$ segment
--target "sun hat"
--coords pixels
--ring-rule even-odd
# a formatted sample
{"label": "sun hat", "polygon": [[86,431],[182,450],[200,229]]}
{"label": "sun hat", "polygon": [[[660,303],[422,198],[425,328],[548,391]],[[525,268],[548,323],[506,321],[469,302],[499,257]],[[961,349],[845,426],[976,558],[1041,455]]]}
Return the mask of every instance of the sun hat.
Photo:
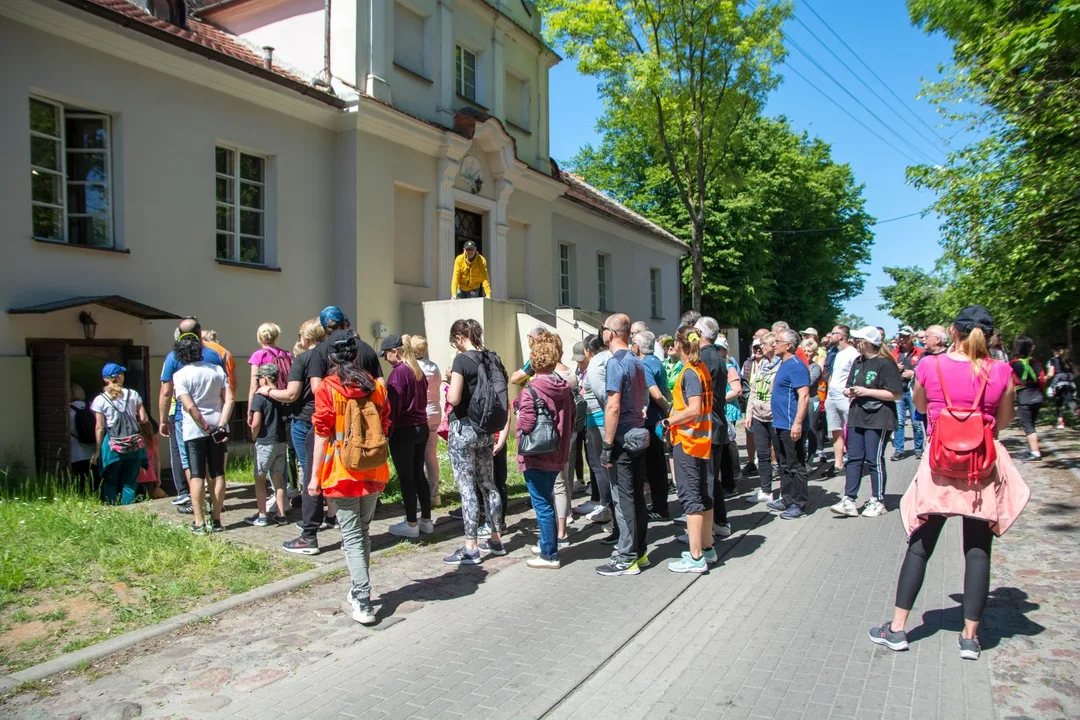
{"label": "sun hat", "polygon": [[876,327],[870,326],[866,326],[860,329],[852,331],[850,337],[854,339],[861,339],[869,342],[874,346],[879,347],[883,340],[881,333]]}

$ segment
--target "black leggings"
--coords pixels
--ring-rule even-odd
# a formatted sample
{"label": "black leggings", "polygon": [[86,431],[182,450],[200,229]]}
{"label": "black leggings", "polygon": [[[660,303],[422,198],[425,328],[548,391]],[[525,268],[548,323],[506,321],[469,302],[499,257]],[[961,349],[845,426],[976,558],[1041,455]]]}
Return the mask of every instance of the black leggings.
{"label": "black leggings", "polygon": [[420,519],[431,520],[430,490],[425,473],[425,453],[430,430],[427,425],[397,427],[389,441],[389,449],[401,487],[407,522],[414,524],[417,520],[417,504],[419,501]]}
{"label": "black leggings", "polygon": [[[979,622],[988,597],[991,547],[994,538],[987,521],[963,517],[963,543],[965,558],[963,609],[965,620]],[[946,520],[943,515],[931,515],[910,537],[909,546],[902,565],[897,585],[895,606],[909,611],[912,607],[923,583],[928,559],[932,554]]]}
{"label": "black leggings", "polygon": [[1036,420],[1043,404],[1039,403],[1037,404],[1018,404],[1018,415],[1025,435],[1036,434]]}
{"label": "black leggings", "polygon": [[711,445],[711,453],[708,465],[708,471],[710,475],[713,502],[714,520],[715,524],[724,524],[728,523],[724,493],[728,486],[724,482],[730,479],[734,484],[734,459],[728,451],[728,445],[715,445]]}

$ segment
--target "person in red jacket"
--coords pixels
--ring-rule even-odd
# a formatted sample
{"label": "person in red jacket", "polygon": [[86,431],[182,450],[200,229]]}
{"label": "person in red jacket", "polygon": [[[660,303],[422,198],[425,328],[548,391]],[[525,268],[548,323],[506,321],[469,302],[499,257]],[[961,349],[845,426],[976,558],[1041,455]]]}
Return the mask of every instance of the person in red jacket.
{"label": "person in red jacket", "polygon": [[329,337],[328,356],[330,370],[315,392],[315,409],[312,419],[315,438],[309,494],[314,497],[321,494],[334,499],[342,538],[342,544],[351,578],[351,587],[347,597],[355,621],[366,625],[374,623],[376,619],[370,596],[369,566],[371,547],[369,527],[374,515],[378,498],[389,480],[389,469],[386,462],[372,469],[351,470],[341,461],[345,432],[345,416],[350,401],[368,399],[378,407],[384,436],[388,436],[390,428],[390,409],[384,385],[358,366],[359,340],[351,330],[337,330]]}

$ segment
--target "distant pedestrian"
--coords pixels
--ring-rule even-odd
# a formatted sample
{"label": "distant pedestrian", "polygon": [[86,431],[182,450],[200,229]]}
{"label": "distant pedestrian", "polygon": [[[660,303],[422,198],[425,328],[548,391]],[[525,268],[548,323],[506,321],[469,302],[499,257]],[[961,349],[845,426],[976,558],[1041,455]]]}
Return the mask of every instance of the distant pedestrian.
{"label": "distant pedestrian", "polygon": [[1048,384],[1047,395],[1054,400],[1057,420],[1056,429],[1066,429],[1063,411],[1066,407],[1075,416],[1080,416],[1075,398],[1075,376],[1074,366],[1069,354],[1068,347],[1058,342],[1053,348],[1053,355],[1047,363],[1047,378]]}
{"label": "distant pedestrian", "polygon": [[149,421],[142,399],[137,391],[124,387],[126,368],[116,363],[106,363],[101,370],[105,389],[92,401],[91,406],[96,418],[96,448],[89,464],[101,466],[103,499],[106,503],[127,505],[135,501],[138,471],[148,460],[144,439],[141,433],[141,425]]}
{"label": "distant pedestrian", "polygon": [[903,397],[896,403],[897,417],[897,426],[893,436],[894,452],[891,459],[895,461],[900,460],[904,455],[907,420],[910,416],[913,433],[914,453],[917,459],[921,459],[923,451],[924,441],[923,425],[915,416],[916,410],[912,399],[911,388],[916,366],[924,351],[914,345],[914,330],[906,325],[899,329],[896,349],[892,350],[892,355],[901,373],[903,382]]}
{"label": "distant pedestrian", "polygon": [[832,333],[837,351],[834,357],[831,371],[828,377],[825,410],[827,428],[831,435],[834,456],[832,465],[825,475],[831,477],[844,470],[845,442],[845,427],[848,421],[851,400],[845,394],[851,368],[860,355],[859,350],[850,344],[850,328],[846,325],[836,325]]}
{"label": "distant pedestrian", "polygon": [[777,337],[770,332],[762,336],[760,340],[761,354],[755,353],[749,376],[750,394],[744,423],[748,434],[752,433],[757,457],[757,470],[759,474],[759,492],[748,495],[747,502],[768,502],[772,500],[772,486],[773,474],[772,455],[774,442],[773,433],[773,410],[771,401],[776,374],[780,363],[780,357],[776,355]]}
{"label": "distant pedestrian", "polygon": [[782,520],[803,518],[808,500],[808,482],[805,446],[802,440],[808,420],[809,394],[809,368],[795,354],[798,344],[798,335],[788,328],[780,332],[775,342],[780,361],[776,369],[770,401],[772,412],[772,437],[781,474],[781,496],[766,505],[769,510],[780,514]]}
{"label": "distant pedestrian", "polygon": [[1042,457],[1039,444],[1036,422],[1044,402],[1044,388],[1046,380],[1043,368],[1040,362],[1032,356],[1036,344],[1028,337],[1019,335],[1014,342],[1014,356],[1010,364],[1014,374],[1014,381],[1016,385],[1019,416],[1029,449],[1028,453],[1019,457],[1021,461],[1040,461]]}

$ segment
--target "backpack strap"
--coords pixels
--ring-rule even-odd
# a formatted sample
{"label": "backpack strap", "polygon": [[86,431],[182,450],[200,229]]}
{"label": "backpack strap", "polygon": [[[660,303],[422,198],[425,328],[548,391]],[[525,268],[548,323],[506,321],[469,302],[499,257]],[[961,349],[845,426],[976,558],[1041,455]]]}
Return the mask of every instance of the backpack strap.
{"label": "backpack strap", "polygon": [[952,402],[940,366],[940,356],[934,356],[936,372],[939,380],[939,384],[942,390],[945,400],[947,406],[952,406]]}
{"label": "backpack strap", "polygon": [[982,376],[982,380],[980,386],[973,403],[972,409],[977,411],[980,407],[990,375],[989,367],[984,367],[985,371],[984,373],[980,373]]}

